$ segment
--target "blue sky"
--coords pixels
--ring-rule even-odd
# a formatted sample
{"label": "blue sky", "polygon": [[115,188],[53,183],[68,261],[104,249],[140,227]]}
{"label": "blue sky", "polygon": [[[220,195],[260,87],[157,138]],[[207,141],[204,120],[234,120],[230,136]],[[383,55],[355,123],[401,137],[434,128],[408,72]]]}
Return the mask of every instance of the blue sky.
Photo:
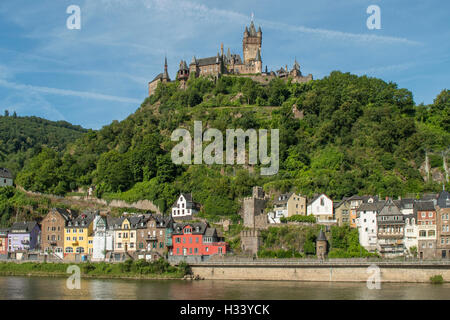
{"label": "blue sky", "polygon": [[[242,33],[253,11],[255,24],[261,26],[263,33],[262,57],[264,66],[276,70],[287,64],[290,69],[296,57],[304,74],[312,73],[315,79],[322,78],[334,70],[372,76],[395,82],[413,92],[416,103],[430,103],[441,90],[450,87],[450,2],[443,0],[414,1],[406,0],[307,0],[284,1],[262,0],[241,1],[192,0],[1,0],[0,5],[0,110],[16,111],[21,116],[34,115],[53,120],[64,120],[90,128],[98,129],[114,120],[122,120],[137,109],[147,94],[147,83],[163,70],[164,54],[168,57],[170,77],[174,78],[181,58],[189,63],[193,56],[202,57],[216,55],[221,42],[234,53],[242,54]],[[79,5],[81,9],[81,30],[69,30],[66,26],[67,15],[66,10],[69,5]],[[381,30],[369,30],[366,25],[368,5],[378,5],[381,10]]]}

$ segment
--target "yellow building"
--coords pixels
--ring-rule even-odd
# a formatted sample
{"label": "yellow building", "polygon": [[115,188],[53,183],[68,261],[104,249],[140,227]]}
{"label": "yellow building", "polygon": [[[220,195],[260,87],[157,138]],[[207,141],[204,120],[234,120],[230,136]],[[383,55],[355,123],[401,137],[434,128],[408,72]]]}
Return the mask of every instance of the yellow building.
{"label": "yellow building", "polygon": [[[73,259],[78,260],[79,256],[84,254],[88,254],[90,246],[89,239],[93,240],[92,239],[93,233],[93,221],[94,215],[90,213],[83,213],[68,222],[64,230],[64,257],[68,259]],[[92,249],[92,243],[91,246]]]}
{"label": "yellow building", "polygon": [[137,228],[140,222],[142,224],[143,217],[139,216],[134,216],[130,217],[124,217],[117,219],[114,223],[114,253],[132,253],[136,251],[137,237]]}
{"label": "yellow building", "polygon": [[296,194],[291,192],[291,193],[282,194],[274,200],[274,210],[277,218],[284,217],[290,217],[296,215],[301,215],[306,216],[307,212],[306,197],[299,194]]}

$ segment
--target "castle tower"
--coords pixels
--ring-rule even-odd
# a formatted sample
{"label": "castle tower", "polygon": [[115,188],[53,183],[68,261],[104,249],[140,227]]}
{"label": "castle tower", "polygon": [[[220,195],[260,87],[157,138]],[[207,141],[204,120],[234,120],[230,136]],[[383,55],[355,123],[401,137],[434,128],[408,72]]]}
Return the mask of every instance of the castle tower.
{"label": "castle tower", "polygon": [[186,83],[189,78],[189,69],[187,65],[186,61],[181,60],[178,73],[177,74],[177,80],[179,80],[181,89],[185,89],[186,87]]}
{"label": "castle tower", "polygon": [[167,57],[165,57],[165,61],[164,72],[162,78],[162,82],[170,82],[170,79],[168,74],[168,70]]}
{"label": "castle tower", "polygon": [[261,53],[262,37],[262,32],[260,26],[257,33],[256,29],[252,20],[249,28],[246,26],[244,33],[243,42],[243,59],[244,59],[243,63],[246,64],[252,61],[255,61],[258,53],[258,48]]}

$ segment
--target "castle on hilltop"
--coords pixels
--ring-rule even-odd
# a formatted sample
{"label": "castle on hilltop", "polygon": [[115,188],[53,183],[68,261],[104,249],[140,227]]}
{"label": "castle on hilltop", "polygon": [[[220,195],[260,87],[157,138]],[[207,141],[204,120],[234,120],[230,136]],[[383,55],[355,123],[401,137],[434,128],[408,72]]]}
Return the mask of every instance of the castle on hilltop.
{"label": "castle on hilltop", "polygon": [[[264,72],[262,68],[261,50],[262,44],[262,31],[260,26],[257,31],[252,20],[249,28],[246,26],[243,37],[243,60],[239,54],[231,54],[229,47],[225,55],[223,43],[221,45],[220,52],[215,56],[204,58],[199,58],[193,57],[189,65],[182,59],[180,63],[176,78],[179,82],[182,89],[186,88],[186,82],[191,77],[208,76],[217,79],[222,75],[235,75],[243,77],[247,77],[264,84],[275,78],[290,79],[294,82],[306,82],[313,79],[311,73],[307,76],[303,76],[301,72],[299,63],[295,60],[292,69],[288,71],[288,66],[282,67],[275,72],[273,71],[268,72],[267,65]],[[165,83],[171,82],[168,72],[167,58],[165,58],[164,72],[159,74],[148,84],[149,96],[153,94],[160,82]]]}

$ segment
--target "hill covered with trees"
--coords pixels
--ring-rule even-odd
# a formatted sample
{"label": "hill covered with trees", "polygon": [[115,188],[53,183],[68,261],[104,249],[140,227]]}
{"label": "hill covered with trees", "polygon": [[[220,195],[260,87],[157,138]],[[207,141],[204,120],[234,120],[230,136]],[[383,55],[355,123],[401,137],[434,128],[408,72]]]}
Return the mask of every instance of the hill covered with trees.
{"label": "hill covered with trees", "polygon": [[50,148],[60,152],[64,150],[69,142],[72,142],[88,131],[79,126],[75,126],[65,121],[59,121],[55,122],[36,117],[20,117],[14,112],[11,116],[6,109],[4,115],[0,117],[0,167],[6,167],[16,174],[22,169],[26,161],[40,153],[43,147]]}
{"label": "hill covered with trees", "polygon": [[[179,192],[192,192],[195,200],[203,205],[203,215],[212,218],[223,216],[235,218],[239,205],[238,199],[251,193],[251,186],[262,185],[266,191],[275,190],[284,192],[292,190],[308,195],[323,192],[336,199],[354,194],[372,194],[394,196],[440,190],[441,186],[433,181],[425,183],[419,169],[425,158],[425,150],[442,151],[450,148],[450,90],[443,90],[431,105],[416,106],[411,92],[379,79],[338,72],[333,72],[325,78],[301,84],[276,79],[264,86],[247,78],[227,76],[215,81],[203,78],[191,79],[186,90],[177,89],[177,83],[160,84],[154,95],[146,99],[137,111],[121,122],[116,121],[98,131],[89,131],[62,151],[49,148],[45,148],[28,162],[18,176],[17,183],[28,190],[62,194],[83,186],[95,185],[98,197],[131,201],[142,199],[153,200],[163,211],[169,208]],[[202,121],[204,128],[217,128],[225,135],[225,129],[280,129],[280,171],[274,176],[260,176],[258,166],[218,165],[173,165],[170,155],[172,147],[177,143],[170,140],[171,133],[178,128],[186,128],[193,134],[194,121]],[[302,115],[294,118],[293,105]]]}

